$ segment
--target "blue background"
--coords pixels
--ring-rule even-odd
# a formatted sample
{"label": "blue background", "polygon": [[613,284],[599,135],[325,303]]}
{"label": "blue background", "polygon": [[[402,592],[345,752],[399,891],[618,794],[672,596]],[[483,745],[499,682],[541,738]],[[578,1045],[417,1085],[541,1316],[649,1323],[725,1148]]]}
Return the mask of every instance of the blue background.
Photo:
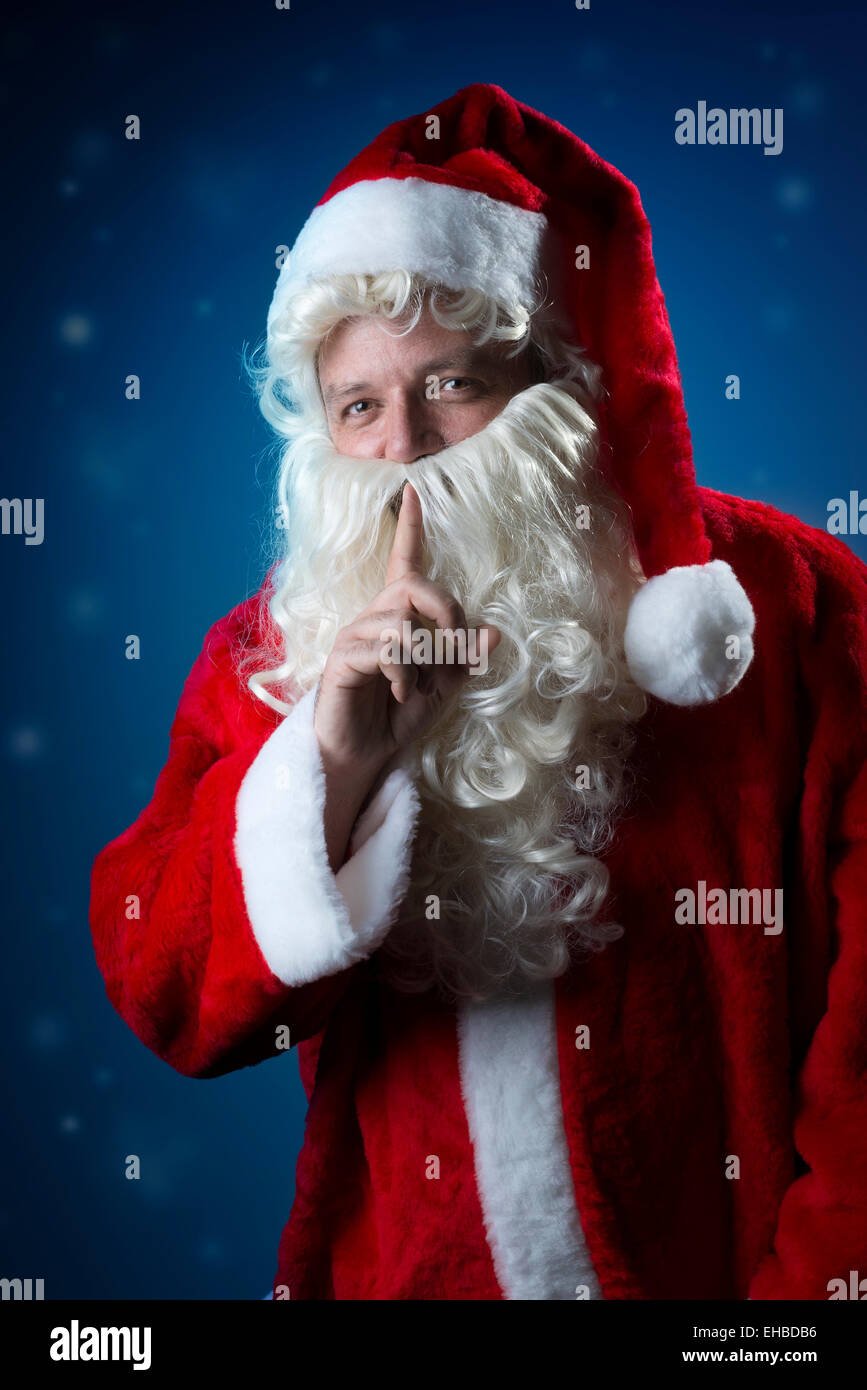
{"label": "blue background", "polygon": [[[568,126],[637,183],[654,231],[656,260],[678,347],[700,482],[768,502],[824,527],[829,499],[865,484],[862,440],[865,194],[863,16],[855,4],[656,4],[597,0],[583,13],[567,0],[442,6],[293,0],[289,12],[240,0],[233,4],[33,7],[4,33],[6,349],[3,389],[3,496],[45,498],[47,535],[41,547],[0,537],[4,605],[1,734],[6,793],[0,846],[5,924],[3,1149],[0,1206],[0,1276],[44,1277],[47,1297],[259,1298],[270,1288],[279,1236],[290,1207],[305,1107],[294,1054],[211,1082],[182,1078],[146,1050],[112,1011],[94,962],[87,919],[90,865],[98,849],[128,826],[150,798],[182,684],[210,624],[258,587],[264,571],[273,455],[241,366],[242,346],[259,342],[275,277],[275,246],[290,242],[336,172],[389,121],[425,109],[472,81],[492,81]],[[674,110],[705,100],[719,106],[784,107],[784,152],[773,158],[757,147],[680,147],[674,141]],[[742,400],[726,401],[722,384],[730,371],[741,375]],[[142,141],[124,140],[126,114],[142,117]],[[141,1155],[142,1180],[125,1180],[124,1155]],[[124,399],[126,374],[142,376],[141,401]],[[124,659],[126,634],[141,635],[141,661]]]}

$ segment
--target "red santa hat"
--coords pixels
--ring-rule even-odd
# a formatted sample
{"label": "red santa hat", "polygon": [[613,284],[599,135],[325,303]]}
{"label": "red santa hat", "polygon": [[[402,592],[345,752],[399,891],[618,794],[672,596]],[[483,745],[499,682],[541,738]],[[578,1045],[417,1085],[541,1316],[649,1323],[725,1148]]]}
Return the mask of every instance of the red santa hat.
{"label": "red santa hat", "polygon": [[547,289],[548,315],[602,367],[607,396],[601,407],[603,463],[630,510],[639,557],[648,580],[633,598],[624,637],[632,678],[649,693],[676,705],[712,702],[735,687],[752,661],[754,616],[748,597],[727,562],[714,559],[704,525],[675,347],[652,256],[651,231],[635,186],[564,127],[489,84],[473,84],[426,111],[391,124],[338,175],[305,223],[280,273],[267,321],[270,329],[299,287],[330,273],[377,273],[403,267],[453,289],[476,288],[508,304],[537,305],[540,281]]}

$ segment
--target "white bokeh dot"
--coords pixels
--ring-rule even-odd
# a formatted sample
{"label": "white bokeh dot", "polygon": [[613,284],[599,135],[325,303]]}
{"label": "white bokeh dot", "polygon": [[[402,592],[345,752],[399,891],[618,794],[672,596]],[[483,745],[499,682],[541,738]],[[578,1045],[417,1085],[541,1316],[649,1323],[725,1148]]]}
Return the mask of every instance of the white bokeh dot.
{"label": "white bokeh dot", "polygon": [[38,758],[43,753],[44,743],[43,732],[34,725],[18,725],[7,732],[7,748],[10,755],[13,759],[23,762]]}
{"label": "white bokeh dot", "polygon": [[66,602],[68,617],[75,626],[84,627],[89,627],[98,623],[104,613],[105,603],[102,595],[95,590],[83,588],[74,589],[67,595]]}
{"label": "white bokeh dot", "polygon": [[62,1019],[55,1015],[41,1014],[33,1018],[30,1025],[30,1037],[36,1047],[46,1050],[52,1050],[58,1047],[64,1042],[66,1034],[66,1028]]}
{"label": "white bokeh dot", "polygon": [[77,347],[84,346],[89,343],[93,335],[93,325],[91,319],[82,313],[73,313],[65,316],[61,321],[59,328],[59,335],[62,342],[69,346]]}
{"label": "white bokeh dot", "polygon": [[797,212],[809,207],[813,200],[813,192],[811,184],[805,178],[795,175],[791,175],[779,181],[776,191],[777,202],[784,210]]}

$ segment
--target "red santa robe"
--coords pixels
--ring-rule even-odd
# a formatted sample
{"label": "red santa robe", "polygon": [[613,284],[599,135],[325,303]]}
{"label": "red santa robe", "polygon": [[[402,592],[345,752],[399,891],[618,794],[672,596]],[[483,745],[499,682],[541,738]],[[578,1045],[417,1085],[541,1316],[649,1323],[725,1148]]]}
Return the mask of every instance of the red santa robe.
{"label": "red santa robe", "polygon": [[[756,610],[757,654],[740,686],[720,702],[688,711],[653,702],[638,731],[639,794],[608,855],[614,916],[626,928],[622,940],[521,1001],[446,1006],[430,996],[402,996],[378,979],[377,952],[407,881],[418,795],[405,771],[395,767],[355,827],[350,857],[335,876],[329,869],[322,824],[324,789],[308,693],[282,718],[257,702],[236,675],[236,661],[256,635],[261,605],[250,599],[213,627],[185,686],[153,800],[131,827],[100,854],[94,866],[92,920],[97,957],[112,1003],[143,1042],[185,1076],[214,1076],[279,1055],[278,1029],[288,1027],[310,1103],[292,1211],[281,1242],[275,1284],[297,1299],[573,1299],[576,1295],[610,1299],[828,1299],[830,1280],[867,1275],[867,728],[867,572],[842,543],[768,507],[700,489],[702,515],[715,552],[739,573]],[[784,926],[777,933],[761,924],[676,924],[676,892],[706,887],[784,888]],[[130,894],[140,898],[140,916],[127,915]]]}
{"label": "red santa robe", "polygon": [[[409,178],[407,226],[433,239],[432,188],[469,193],[459,234],[472,243],[474,213],[483,209],[477,264],[495,269],[509,257],[489,254],[500,221],[509,242],[573,194],[577,213],[566,243],[590,245],[593,276],[573,280],[580,340],[603,367],[609,393],[603,424],[620,491],[631,506],[644,572],[665,584],[667,568],[728,562],[755,612],[755,656],[737,687],[714,702],[684,709],[652,699],[633,756],[639,790],[605,858],[611,872],[610,914],[625,934],[598,955],[516,1001],[446,1005],[433,995],[402,995],[382,982],[379,952],[406,888],[419,798],[406,770],[396,765],[354,827],[348,860],[332,874],[323,835],[324,783],[308,692],[282,717],[255,700],[238,671],[239,658],[263,636],[261,598],[248,599],[211,630],[184,689],[152,802],[93,865],[91,920],[96,953],[111,1002],[141,1040],[183,1075],[208,1078],[283,1054],[277,1043],[287,1027],[310,1103],[293,1204],[280,1246],[274,1288],[291,1299],[828,1299],[831,1281],[867,1276],[867,571],[842,542],[763,505],[696,486],[676,357],[636,190],[567,131],[482,83],[441,104],[442,141],[425,142],[426,112],[390,128],[361,160],[360,185],[343,178],[316,213],[347,255],[361,243],[358,220],[340,232],[339,196],[370,201]],[[717,890],[784,890],[783,924],[676,921],[683,889],[706,901]],[[453,259],[431,242],[416,266],[447,279]],[[398,242],[367,241],[363,254],[409,265]],[[492,221],[481,185],[487,165],[502,200]]]}

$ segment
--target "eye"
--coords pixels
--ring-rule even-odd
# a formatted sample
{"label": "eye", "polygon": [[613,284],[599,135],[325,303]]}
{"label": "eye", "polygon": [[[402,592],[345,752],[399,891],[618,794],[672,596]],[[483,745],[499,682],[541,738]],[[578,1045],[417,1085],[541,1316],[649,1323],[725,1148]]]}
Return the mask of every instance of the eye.
{"label": "eye", "polygon": [[470,378],[454,377],[446,380],[442,383],[443,388],[447,387],[457,382],[457,389],[461,389],[464,387],[471,386],[474,384]]}
{"label": "eye", "polygon": [[343,414],[353,418],[357,418],[362,414],[367,412],[356,409],[358,407],[364,407],[368,406],[372,403],[367,400],[360,400],[353,403],[344,410]]}

